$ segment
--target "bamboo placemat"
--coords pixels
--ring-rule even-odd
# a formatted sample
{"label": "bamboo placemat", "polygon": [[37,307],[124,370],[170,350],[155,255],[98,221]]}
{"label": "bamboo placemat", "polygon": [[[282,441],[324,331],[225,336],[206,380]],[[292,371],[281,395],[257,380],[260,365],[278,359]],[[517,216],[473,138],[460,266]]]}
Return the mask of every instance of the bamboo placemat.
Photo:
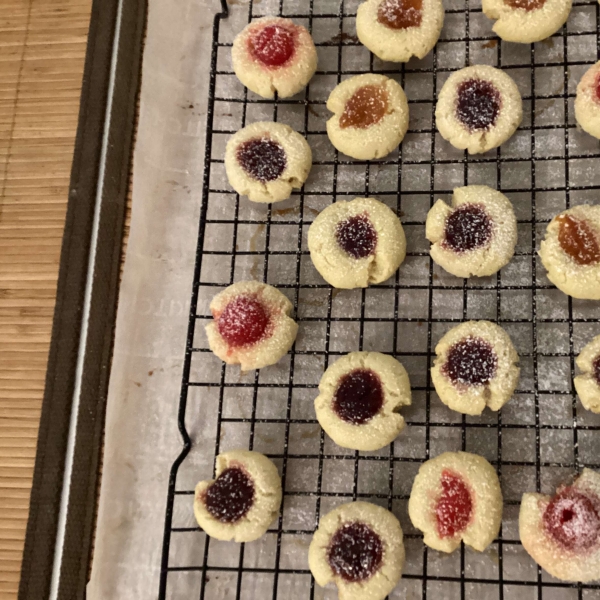
{"label": "bamboo placemat", "polygon": [[14,600],[17,594],[45,373],[50,337],[60,249],[65,214],[91,4],[91,0],[2,0],[0,12],[0,600]]}

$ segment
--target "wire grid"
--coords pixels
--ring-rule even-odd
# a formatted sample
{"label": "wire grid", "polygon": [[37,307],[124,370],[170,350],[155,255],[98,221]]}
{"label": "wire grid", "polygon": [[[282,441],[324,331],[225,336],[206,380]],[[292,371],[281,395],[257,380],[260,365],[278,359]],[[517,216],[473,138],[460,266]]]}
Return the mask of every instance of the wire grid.
{"label": "wire grid", "polygon": [[[600,9],[595,1],[576,2],[568,24],[549,40],[532,46],[498,43],[477,0],[446,0],[446,23],[439,42],[428,58],[401,66],[380,62],[356,41],[354,23],[358,0],[254,0],[231,11],[222,0],[222,12],[214,20],[203,201],[178,423],[185,445],[171,470],[164,535],[159,598],[336,598],[336,591],[317,587],[308,570],[307,548],[320,516],[340,503],[361,498],[387,507],[401,519],[408,554],[403,577],[391,598],[600,599],[600,585],[564,584],[540,570],[519,543],[517,520],[521,493],[534,490],[548,493],[583,467],[600,468],[600,417],[580,408],[572,383],[577,353],[599,331],[599,304],[570,299],[550,285],[535,253],[550,218],[568,206],[597,200],[600,183],[599,143],[576,129],[573,116],[574,89],[584,71],[600,57]],[[412,482],[421,462],[444,451],[461,449],[481,454],[497,467],[505,500],[503,525],[497,540],[482,555],[463,546],[449,557],[427,549],[405,510]],[[403,411],[408,426],[393,444],[377,452],[355,452],[338,447],[324,435],[315,418],[312,403],[322,371],[340,355],[359,349],[392,353],[407,367],[412,383],[413,405]],[[374,195],[399,213],[408,238],[407,260],[391,280],[365,290],[333,290],[316,274],[307,251],[306,232],[316,213],[338,198]],[[499,188],[512,199],[518,219],[519,241],[514,259],[497,276],[462,280],[446,274],[430,260],[424,233],[425,214],[439,196],[448,199],[453,187],[479,182]],[[429,372],[437,340],[453,325],[468,319],[493,319],[509,332],[521,357],[521,380],[514,398],[498,413],[485,412],[481,417],[460,416],[444,407],[433,389]],[[240,545],[209,539],[196,525],[191,508],[195,482],[212,477],[215,455],[238,446],[265,452],[280,468],[285,493],[281,513],[267,534],[256,542]],[[300,332],[293,350],[278,365],[248,374],[223,364],[209,352],[204,334],[211,298],[228,284],[245,279],[259,279],[276,286],[292,300]],[[454,149],[436,133],[434,115],[437,93],[450,72],[467,65],[483,63],[504,68],[516,80],[524,99],[524,121],[515,136],[501,148],[476,157]],[[384,73],[397,79],[407,92],[411,113],[410,129],[400,149],[380,161],[351,160],[332,149],[325,132],[327,94],[343,77],[366,72]],[[227,186],[223,163],[224,144],[236,130],[255,120],[282,120],[306,136],[313,150],[313,170],[304,188],[276,206],[259,206],[239,197]],[[319,70],[305,91],[290,99],[263,100],[236,81],[230,62],[231,41],[248,21],[271,13],[292,18],[312,32],[319,54]]]}

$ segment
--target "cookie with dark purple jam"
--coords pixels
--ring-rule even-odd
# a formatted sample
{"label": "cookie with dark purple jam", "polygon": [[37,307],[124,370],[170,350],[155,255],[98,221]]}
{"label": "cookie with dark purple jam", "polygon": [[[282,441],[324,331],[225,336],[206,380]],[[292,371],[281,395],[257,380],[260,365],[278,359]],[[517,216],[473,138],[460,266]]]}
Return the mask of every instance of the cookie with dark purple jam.
{"label": "cookie with dark purple jam", "polygon": [[430,374],[440,400],[451,409],[464,414],[479,415],[487,407],[493,410],[498,410],[511,399],[519,379],[518,355],[507,333],[499,326],[488,321],[469,321],[456,326],[445,334],[436,346],[436,358]]}
{"label": "cookie with dark purple jam", "polygon": [[325,208],[315,219],[308,230],[308,246],[313,264],[325,280],[336,288],[351,289],[385,281],[396,271],[404,259],[406,251],[406,240],[401,223],[394,211],[381,202],[373,198],[357,198],[349,202],[338,201]]}
{"label": "cookie with dark purple jam", "polygon": [[483,153],[501,145],[513,135],[522,120],[522,102],[520,93],[514,81],[506,72],[487,65],[475,65],[454,72],[445,82],[440,92],[436,109],[436,125],[442,137],[459,149],[465,149],[472,154]]}
{"label": "cookie with dark purple jam", "polygon": [[194,498],[194,512],[199,525],[208,535],[220,540],[234,540],[238,542],[252,541],[261,537],[278,514],[282,496],[281,482],[276,466],[265,456],[257,452],[241,450],[236,450],[219,454],[216,459],[216,476],[214,480],[202,481],[196,486]]}
{"label": "cookie with dark purple jam", "polygon": [[238,194],[248,197],[251,201],[265,203],[279,202],[288,198],[294,189],[300,189],[307,178],[312,165],[312,154],[309,146],[304,137],[285,124],[272,122],[258,122],[247,126],[234,134],[227,143],[225,154],[225,167],[229,183]]}
{"label": "cookie with dark purple jam", "polygon": [[375,352],[353,352],[342,357],[327,368],[319,384],[319,394],[315,400],[315,409],[318,421],[326,432],[338,446],[364,451],[381,449],[395,439],[404,427],[405,423],[400,411],[402,406],[411,404],[411,390],[408,375],[402,364],[391,356]]}
{"label": "cookie with dark purple jam", "polygon": [[320,519],[319,526],[313,537],[309,550],[309,566],[316,581],[321,587],[331,582],[337,584],[339,597],[367,600],[383,600],[395,587],[401,576],[405,556],[402,530],[399,522],[393,514],[380,506],[365,502],[354,502],[339,506]]}

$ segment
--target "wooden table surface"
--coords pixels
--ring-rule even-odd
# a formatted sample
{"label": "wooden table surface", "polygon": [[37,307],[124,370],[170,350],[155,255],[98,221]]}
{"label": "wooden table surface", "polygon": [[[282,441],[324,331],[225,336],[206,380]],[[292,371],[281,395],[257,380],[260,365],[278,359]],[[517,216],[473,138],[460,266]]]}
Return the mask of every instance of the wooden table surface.
{"label": "wooden table surface", "polygon": [[17,594],[46,365],[50,338],[60,249],[66,205],[91,4],[91,0],[1,0],[0,5],[0,600],[16,599]]}

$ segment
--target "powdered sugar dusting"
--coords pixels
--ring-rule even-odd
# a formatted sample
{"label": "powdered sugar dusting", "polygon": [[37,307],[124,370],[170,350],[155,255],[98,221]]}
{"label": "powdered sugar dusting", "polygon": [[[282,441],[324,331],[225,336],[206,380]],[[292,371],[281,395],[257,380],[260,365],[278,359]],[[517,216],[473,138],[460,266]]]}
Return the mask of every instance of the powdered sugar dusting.
{"label": "powdered sugar dusting", "polygon": [[446,220],[443,244],[446,247],[456,252],[463,252],[483,247],[489,242],[492,234],[492,222],[482,205],[472,204],[464,204],[455,210]]}
{"label": "powdered sugar dusting", "polygon": [[354,258],[358,259],[367,257],[371,255],[375,252],[378,238],[377,233],[370,221],[368,217],[368,213],[365,212],[351,217],[338,223],[336,230],[336,238],[339,245],[344,251]]}
{"label": "powdered sugar dusting", "polygon": [[554,496],[546,508],[543,515],[543,521],[545,529],[552,538],[565,549],[576,552],[583,551],[600,544],[600,499],[570,487],[563,490]]}
{"label": "powdered sugar dusting", "polygon": [[495,125],[501,108],[501,98],[498,89],[489,81],[473,78],[462,82],[458,85],[456,113],[457,119],[470,130],[486,130]]}
{"label": "powdered sugar dusting", "polygon": [[437,502],[435,511],[437,523],[438,533],[442,538],[453,537],[465,530],[471,518],[473,510],[473,505],[470,492],[462,477],[448,469],[442,471],[440,483],[442,488],[442,492]]}
{"label": "powdered sugar dusting", "polygon": [[286,64],[293,57],[295,50],[295,45],[294,32],[288,27],[278,24],[271,24],[262,28],[249,39],[249,50],[252,56],[264,65],[270,67],[280,67]]}
{"label": "powdered sugar dusting", "polygon": [[556,217],[559,225],[558,240],[563,251],[576,263],[581,266],[596,264],[600,261],[600,246],[595,233],[591,227],[582,219],[577,219],[567,214],[563,214]]}
{"label": "powdered sugar dusting", "polygon": [[406,29],[412,27],[420,27],[422,20],[422,0],[383,0],[378,8],[378,21],[382,24],[392,29]]}
{"label": "powdered sugar dusting", "polygon": [[364,581],[373,575],[380,566],[383,559],[383,544],[378,534],[366,524],[359,522],[353,522],[342,525],[332,537],[327,554],[328,561],[332,569],[337,575],[350,582]]}
{"label": "powdered sugar dusting", "polygon": [[240,295],[229,302],[217,319],[219,333],[230,346],[235,347],[248,346],[256,343],[262,339],[268,334],[269,324],[269,316],[268,312],[258,298],[247,295]]}
{"label": "powdered sugar dusting", "polygon": [[249,176],[263,183],[275,180],[282,174],[286,167],[287,163],[286,153],[282,146],[267,136],[262,137],[249,140],[240,144],[237,150],[237,160]]}
{"label": "powdered sugar dusting", "polygon": [[498,362],[498,358],[490,343],[481,338],[470,336],[456,343],[449,349],[446,361],[441,370],[453,383],[470,386],[488,384],[496,374]]}
{"label": "powdered sugar dusting", "polygon": [[340,118],[339,124],[342,129],[350,127],[365,129],[381,121],[388,109],[388,96],[387,92],[383,86],[371,85],[368,85],[358,88],[346,103],[344,110]]}

